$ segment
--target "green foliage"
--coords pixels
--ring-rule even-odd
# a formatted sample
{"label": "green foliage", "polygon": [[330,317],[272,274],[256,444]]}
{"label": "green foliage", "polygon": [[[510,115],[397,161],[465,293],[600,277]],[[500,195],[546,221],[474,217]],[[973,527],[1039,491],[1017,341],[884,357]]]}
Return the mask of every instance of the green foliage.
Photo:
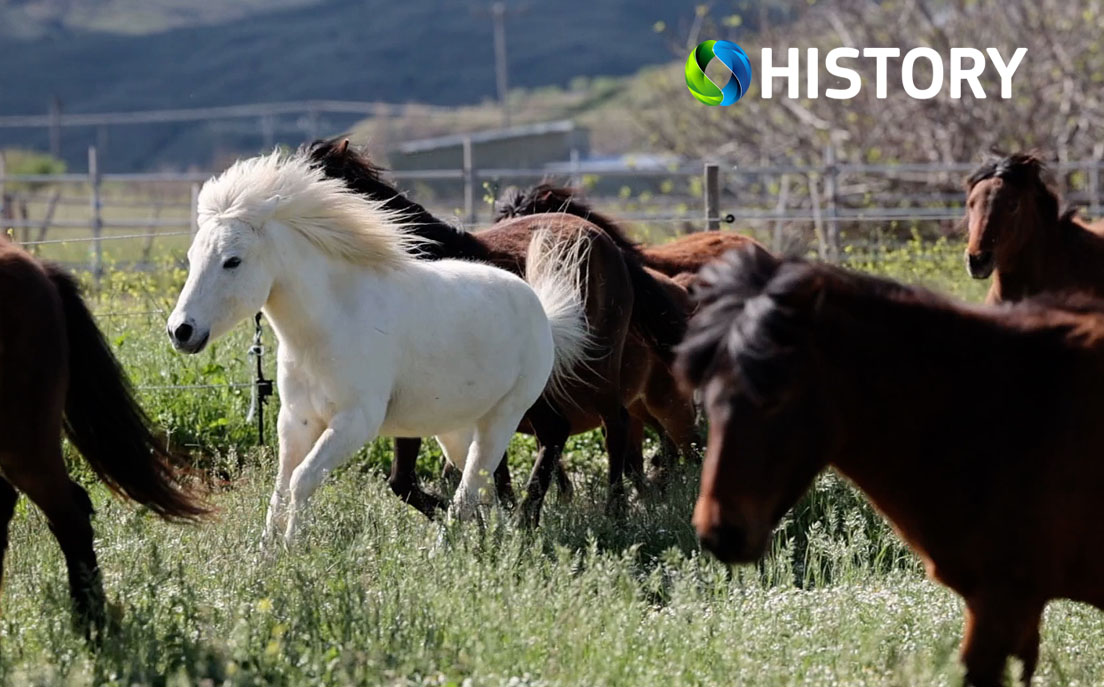
{"label": "green foliage", "polygon": [[[667,493],[633,498],[623,519],[606,516],[602,438],[597,431],[570,438],[564,458],[578,489],[568,505],[549,497],[539,531],[521,530],[507,513],[493,512],[485,525],[430,523],[394,497],[384,484],[391,442],[376,441],[328,479],[311,504],[304,539],[293,553],[261,556],[256,545],[275,468],[273,452],[256,448],[252,426],[243,422],[248,390],[144,390],[141,401],[177,441],[198,446],[209,467],[234,478],[214,499],[219,509],[214,521],[193,527],[164,524],[112,497],[86,473],[77,476],[92,487],[98,548],[114,621],[101,651],[93,653],[71,629],[63,561],[39,512],[22,506],[13,524],[0,623],[0,682],[10,684],[120,685],[463,685],[689,684],[708,685],[958,685],[962,680],[955,653],[962,629],[962,602],[950,592],[924,578],[919,562],[857,491],[833,472],[823,475],[778,526],[770,554],[757,565],[727,569],[699,549],[689,519],[698,484],[694,465],[676,472]],[[163,335],[164,317],[184,277],[176,263],[165,257],[162,269],[142,274],[110,272],[91,296],[101,324],[136,384],[220,384],[251,379],[251,328],[243,325],[199,357],[174,354]],[[1058,602],[1047,612],[1039,676],[1045,685],[1093,684],[1104,661],[1104,614],[1083,606]],[[916,238],[904,245],[851,247],[847,264],[976,299],[984,284],[967,280],[960,263],[961,247],[952,241],[926,242]],[[433,442],[425,442],[420,469],[431,490],[448,493],[438,475],[442,457]],[[529,468],[536,448],[531,437],[517,436],[508,456],[518,477]]]}

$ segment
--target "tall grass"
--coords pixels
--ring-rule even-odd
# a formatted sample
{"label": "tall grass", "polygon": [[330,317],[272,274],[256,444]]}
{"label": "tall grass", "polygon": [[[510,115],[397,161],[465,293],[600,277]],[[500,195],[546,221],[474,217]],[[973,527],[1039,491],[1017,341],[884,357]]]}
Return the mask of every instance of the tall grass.
{"label": "tall grass", "polygon": [[[217,518],[199,526],[166,525],[95,488],[97,545],[111,607],[112,625],[100,651],[92,651],[71,628],[62,558],[40,514],[22,502],[14,523],[0,615],[0,680],[7,684],[134,685],[386,684],[391,685],[958,685],[962,675],[956,661],[963,605],[951,592],[924,579],[920,564],[854,488],[834,474],[824,474],[779,526],[769,555],[757,565],[728,569],[700,551],[688,520],[698,484],[693,465],[677,473],[666,495],[635,498],[623,518],[606,517],[600,435],[573,437],[565,457],[579,489],[569,505],[550,499],[538,531],[517,528],[509,514],[495,513],[484,526],[429,522],[389,494],[382,475],[391,455],[388,441],[375,442],[333,475],[312,502],[303,541],[293,552],[264,557],[256,546],[275,464],[271,449],[257,448],[253,427],[244,420],[249,390],[149,391],[141,396],[152,417],[231,481],[215,498]],[[164,315],[106,316],[111,312],[168,310],[183,274],[170,265],[158,275],[111,274],[93,300],[105,329],[137,385],[248,381],[252,330],[244,326],[196,358],[175,355],[163,337]],[[1104,674],[1104,614],[1083,606],[1058,602],[1047,613],[1039,675],[1045,685],[1096,685]],[[895,276],[951,279],[953,246],[922,247],[931,257],[905,252],[878,263],[881,270]],[[428,441],[419,467],[432,488],[442,491],[439,453]],[[532,440],[518,436],[509,456],[520,478],[534,454]],[[75,475],[86,483],[93,481],[73,456]]]}

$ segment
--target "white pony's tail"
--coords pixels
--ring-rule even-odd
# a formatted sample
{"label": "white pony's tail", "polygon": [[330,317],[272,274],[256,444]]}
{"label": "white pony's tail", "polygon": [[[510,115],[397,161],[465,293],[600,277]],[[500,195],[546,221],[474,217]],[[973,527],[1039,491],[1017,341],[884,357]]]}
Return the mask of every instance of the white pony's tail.
{"label": "white pony's tail", "polygon": [[546,388],[552,396],[563,402],[571,403],[565,392],[566,384],[581,381],[579,371],[585,368],[591,358],[589,351],[592,340],[586,317],[585,301],[587,277],[586,268],[591,246],[590,237],[579,231],[573,240],[557,240],[549,230],[540,229],[534,232],[527,250],[525,280],[536,293],[550,323],[555,353],[553,369]]}

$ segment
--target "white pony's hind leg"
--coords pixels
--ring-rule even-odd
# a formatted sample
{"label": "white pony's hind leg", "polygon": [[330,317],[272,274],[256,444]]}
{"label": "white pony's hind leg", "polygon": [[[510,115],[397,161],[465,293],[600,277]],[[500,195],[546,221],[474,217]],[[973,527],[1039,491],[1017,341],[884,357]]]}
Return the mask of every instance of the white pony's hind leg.
{"label": "white pony's hind leg", "polygon": [[303,418],[295,417],[287,405],[283,405],[279,413],[277,424],[279,443],[279,463],[274,490],[271,496],[261,543],[262,550],[266,549],[278,532],[282,532],[286,526],[287,514],[290,496],[289,489],[291,477],[294,471],[302,462],[323,430],[319,423]]}
{"label": "white pony's hind leg", "polygon": [[292,475],[289,487],[291,497],[289,514],[285,531],[285,542],[290,545],[296,537],[304,510],[310,497],[328,475],[347,461],[357,449],[376,437],[384,416],[383,411],[373,412],[364,409],[349,409],[335,415],[306,458]]}
{"label": "white pony's hind leg", "polygon": [[510,440],[523,416],[523,412],[502,413],[497,412],[482,419],[477,425],[473,440],[468,452],[461,481],[453,500],[453,511],[460,520],[470,519],[475,516],[481,504],[492,502],[495,494],[492,477],[500,462],[504,457]]}
{"label": "white pony's hind leg", "polygon": [[474,437],[474,429],[467,429],[459,431],[435,436],[447,461],[459,470],[463,471],[469,449]]}

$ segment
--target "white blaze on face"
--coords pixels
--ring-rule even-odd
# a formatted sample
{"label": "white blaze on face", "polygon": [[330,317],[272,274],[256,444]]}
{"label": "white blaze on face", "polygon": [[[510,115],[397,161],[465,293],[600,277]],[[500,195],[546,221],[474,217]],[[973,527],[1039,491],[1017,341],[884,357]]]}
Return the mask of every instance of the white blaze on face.
{"label": "white blaze on face", "polygon": [[239,220],[210,218],[203,221],[188,252],[189,270],[188,277],[168,322],[168,334],[174,346],[183,352],[196,353],[203,349],[207,342],[222,335],[240,321],[255,313],[265,304],[274,279],[263,250],[264,240],[256,230]]}

